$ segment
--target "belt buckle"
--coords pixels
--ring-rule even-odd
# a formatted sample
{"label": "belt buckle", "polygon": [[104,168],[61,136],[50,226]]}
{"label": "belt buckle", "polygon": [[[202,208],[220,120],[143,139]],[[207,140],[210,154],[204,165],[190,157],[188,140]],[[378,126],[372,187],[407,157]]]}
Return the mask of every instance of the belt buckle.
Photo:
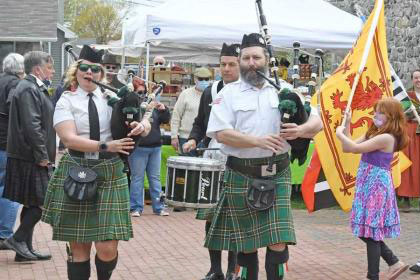
{"label": "belt buckle", "polygon": [[85,152],[84,154],[84,158],[86,159],[90,159],[97,160],[99,159],[99,152]]}
{"label": "belt buckle", "polygon": [[261,175],[262,177],[269,176],[274,176],[276,174],[277,168],[277,164],[273,164],[272,169],[272,171],[271,172],[267,170],[268,165],[261,165]]}

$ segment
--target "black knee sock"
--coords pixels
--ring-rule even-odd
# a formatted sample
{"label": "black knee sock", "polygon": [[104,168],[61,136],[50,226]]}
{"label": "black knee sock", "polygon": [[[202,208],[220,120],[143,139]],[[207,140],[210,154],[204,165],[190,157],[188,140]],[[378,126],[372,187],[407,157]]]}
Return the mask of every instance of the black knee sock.
{"label": "black knee sock", "polygon": [[258,280],[258,269],[259,271],[258,262],[258,252],[251,253],[247,254],[241,252],[237,254],[237,259],[238,263],[241,267],[246,269],[246,273],[242,272],[240,276],[241,276],[241,279],[246,280]]}
{"label": "black knee sock", "polygon": [[237,264],[237,253],[232,251],[229,251],[228,254],[228,266],[227,270],[229,273],[234,272]]}
{"label": "black knee sock", "polygon": [[237,253],[232,251],[229,251],[228,254],[228,264],[227,273],[233,273],[235,270],[237,263]]}
{"label": "black knee sock", "polygon": [[[209,254],[211,266],[210,269],[209,274],[214,273],[218,274],[222,274],[221,259],[221,251],[217,250],[210,250],[209,248]],[[205,229],[206,235],[208,234],[211,224],[211,222],[207,221],[206,220]]]}
{"label": "black knee sock", "polygon": [[42,210],[38,207],[31,207],[26,210],[21,222],[21,223],[18,229],[15,233],[14,236],[15,240],[19,242],[26,241],[27,238],[31,231],[40,220],[42,215]]}
{"label": "black knee sock", "polygon": [[109,280],[111,277],[112,273],[115,268],[117,264],[118,259],[118,255],[112,260],[107,262],[100,260],[96,254],[95,259],[95,263],[97,271],[97,276],[98,280]]}
{"label": "black knee sock", "polygon": [[211,265],[210,272],[212,273],[219,274],[223,274],[222,269],[221,262],[221,258],[222,252],[218,250],[209,250],[209,253]]}
{"label": "black knee sock", "polygon": [[71,280],[88,280],[90,277],[90,260],[83,262],[73,262],[67,261],[67,269],[68,279]]}
{"label": "black knee sock", "polygon": [[287,247],[282,251],[274,251],[267,247],[266,255],[265,266],[267,277],[267,279],[274,280],[282,280],[284,275],[284,269],[283,264],[287,262],[289,258],[288,247]]}

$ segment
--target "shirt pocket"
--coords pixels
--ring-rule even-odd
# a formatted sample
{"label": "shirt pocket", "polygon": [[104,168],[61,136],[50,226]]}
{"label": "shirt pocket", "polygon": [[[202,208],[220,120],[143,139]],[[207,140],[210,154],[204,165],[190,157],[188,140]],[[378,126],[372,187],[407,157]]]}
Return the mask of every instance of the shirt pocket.
{"label": "shirt pocket", "polygon": [[234,112],[236,116],[236,121],[235,130],[237,130],[244,133],[250,133],[256,125],[257,123],[257,104],[253,103],[237,102],[233,107]]}

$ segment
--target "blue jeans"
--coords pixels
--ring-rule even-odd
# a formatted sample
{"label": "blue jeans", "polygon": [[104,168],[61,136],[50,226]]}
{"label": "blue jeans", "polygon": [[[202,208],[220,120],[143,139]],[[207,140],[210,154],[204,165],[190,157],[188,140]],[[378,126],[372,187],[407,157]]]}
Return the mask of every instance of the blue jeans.
{"label": "blue jeans", "polygon": [[4,198],[2,198],[4,190],[5,184],[6,171],[7,155],[6,151],[0,150],[0,238],[5,239],[9,238],[13,233],[13,231],[17,214],[20,204],[9,200]]}
{"label": "blue jeans", "polygon": [[137,147],[129,157],[129,162],[131,175],[130,196],[130,205],[131,211],[137,211],[142,212],[144,208],[144,184],[145,174],[146,172],[149,183],[149,190],[152,202],[152,206],[154,214],[158,214],[163,210],[163,205],[160,200],[160,196],[162,189],[160,180],[161,156],[161,147],[154,147],[150,148],[146,147]]}

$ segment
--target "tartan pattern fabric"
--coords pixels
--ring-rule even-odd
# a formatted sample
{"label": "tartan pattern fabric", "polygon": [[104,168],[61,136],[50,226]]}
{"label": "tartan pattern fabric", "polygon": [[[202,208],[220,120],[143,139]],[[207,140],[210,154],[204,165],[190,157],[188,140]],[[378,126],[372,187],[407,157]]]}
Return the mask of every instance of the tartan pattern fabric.
{"label": "tartan pattern fabric", "polygon": [[253,178],[247,177],[228,168],[225,172],[224,180],[225,184],[219,201],[216,207],[213,220],[205,241],[205,247],[214,250],[227,250],[240,252],[249,251],[279,243],[296,244],[296,240],[291,210],[290,198],[291,192],[291,179],[290,168],[289,166],[275,176],[271,177],[275,182],[277,186],[276,191],[276,198],[273,207],[263,211],[258,211],[250,209],[246,203],[246,197],[247,189]]}
{"label": "tartan pattern fabric", "polygon": [[[129,240],[133,235],[132,227],[129,213],[130,207],[129,200],[129,193],[126,173],[122,172],[124,164],[118,157],[108,160],[89,160],[75,157],[71,158],[67,153],[62,158],[49,183],[44,204],[45,210],[43,211],[42,220],[52,226],[53,230],[53,240],[80,242],[86,242],[112,240]],[[65,194],[63,188],[64,182],[68,175],[69,168],[75,164],[73,160],[82,166],[86,167],[90,167],[97,173],[98,193],[96,201],[92,202],[85,201],[81,202],[72,201]]]}
{"label": "tartan pattern fabric", "polygon": [[199,208],[197,211],[196,215],[196,219],[201,220],[211,221],[213,218],[216,207],[215,205],[214,207],[208,208]]}
{"label": "tartan pattern fabric", "polygon": [[3,197],[4,197],[12,201],[15,201],[26,206],[42,206],[43,204],[48,185],[48,168],[40,166],[35,163],[15,158],[8,157],[7,162],[5,180],[5,185]]}

